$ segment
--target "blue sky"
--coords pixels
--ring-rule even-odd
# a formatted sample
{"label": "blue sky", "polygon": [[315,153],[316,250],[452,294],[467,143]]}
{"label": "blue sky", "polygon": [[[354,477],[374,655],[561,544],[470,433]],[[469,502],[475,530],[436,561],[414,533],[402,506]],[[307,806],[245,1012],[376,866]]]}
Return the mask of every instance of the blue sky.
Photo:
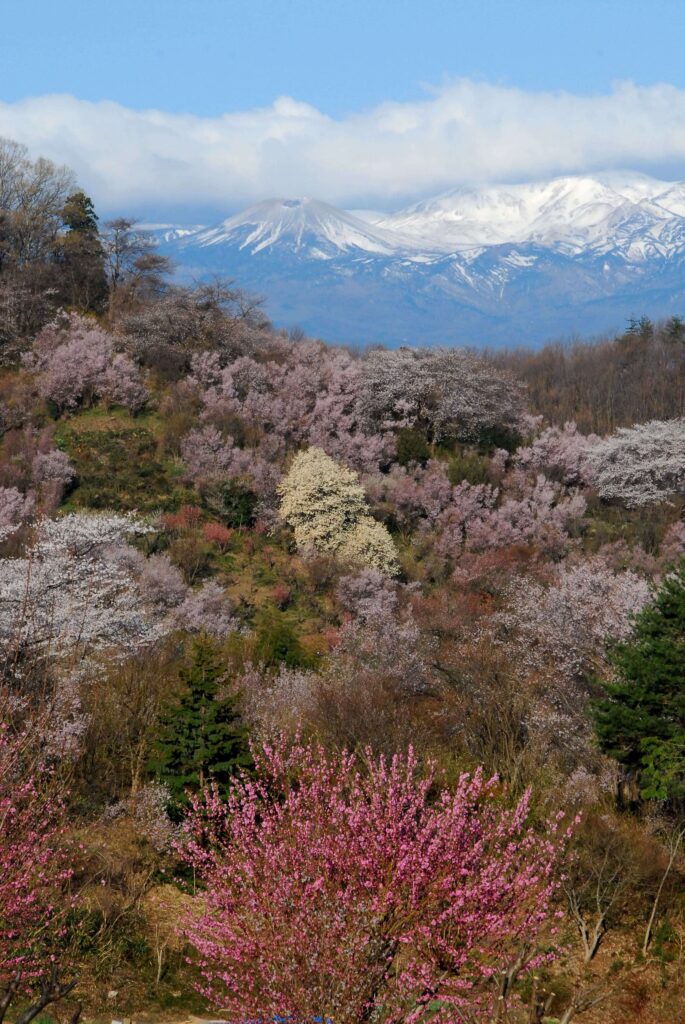
{"label": "blue sky", "polygon": [[685,0],[365,0],[0,0],[0,133],[21,140],[30,150],[70,164],[104,209],[152,210],[227,211],[272,194],[312,194],[345,205],[391,206],[459,184],[490,180],[510,180],[629,166],[666,177],[685,177]]}
{"label": "blue sky", "polygon": [[337,116],[391,99],[404,102],[422,95],[422,83],[438,84],[445,78],[468,77],[533,90],[604,91],[618,78],[644,85],[665,82],[685,87],[685,3],[681,0],[399,0],[25,0],[4,0],[0,41],[1,97],[5,102],[47,93],[67,92],[86,100],[111,99],[133,108],[157,107],[169,111],[209,115],[270,104],[276,96],[287,94]]}

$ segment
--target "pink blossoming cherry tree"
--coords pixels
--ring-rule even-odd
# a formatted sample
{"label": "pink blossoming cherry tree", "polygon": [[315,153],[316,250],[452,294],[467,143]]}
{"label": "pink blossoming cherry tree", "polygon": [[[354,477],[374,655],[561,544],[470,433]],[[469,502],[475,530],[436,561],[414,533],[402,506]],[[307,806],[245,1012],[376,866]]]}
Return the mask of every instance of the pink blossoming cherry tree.
{"label": "pink blossoming cherry tree", "polygon": [[62,999],[72,991],[76,981],[62,982],[53,943],[60,930],[61,913],[68,904],[65,886],[72,874],[61,847],[64,828],[64,807],[37,780],[37,774],[26,770],[25,739],[13,736],[0,721],[0,1024],[11,1006],[21,1001],[24,1009],[13,1018],[16,1024],[27,1024],[39,1015],[45,1007]]}
{"label": "pink blossoming cherry tree", "polygon": [[203,883],[185,923],[186,934],[197,951],[205,995],[232,1020],[272,1019],[276,1014],[297,1021],[332,1018],[339,1024],[363,1021],[377,1011],[388,1021],[447,1021],[486,1020],[504,994],[509,1000],[512,977],[555,955],[534,953],[542,931],[553,947],[555,913],[552,908],[559,858],[570,831],[559,816],[542,835],[528,824],[529,796],[510,809],[501,804],[498,780],[462,774],[454,790],[440,789],[431,770],[421,776],[413,751],[385,760],[368,750],[358,757],[349,753],[329,754],[317,746],[279,741],[255,754],[256,774],[238,781],[225,803],[214,790],[195,800],[187,822],[185,854]]}

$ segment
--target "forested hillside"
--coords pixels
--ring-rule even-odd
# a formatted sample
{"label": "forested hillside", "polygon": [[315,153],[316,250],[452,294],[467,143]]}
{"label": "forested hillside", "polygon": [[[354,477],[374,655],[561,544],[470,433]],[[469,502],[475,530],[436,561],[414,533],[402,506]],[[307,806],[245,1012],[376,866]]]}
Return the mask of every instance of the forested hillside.
{"label": "forested hillside", "polygon": [[133,1016],[178,1021],[192,1012],[237,1021],[277,1015],[347,1021],[673,1022],[684,1015],[685,871],[685,325],[642,320],[615,339],[504,354],[441,348],[355,351],[275,330],[235,281],[182,288],[169,283],[166,263],[126,218],[100,228],[93,205],[67,173],[2,142],[0,158],[0,1018],[28,1021],[44,1011],[55,1019]]}

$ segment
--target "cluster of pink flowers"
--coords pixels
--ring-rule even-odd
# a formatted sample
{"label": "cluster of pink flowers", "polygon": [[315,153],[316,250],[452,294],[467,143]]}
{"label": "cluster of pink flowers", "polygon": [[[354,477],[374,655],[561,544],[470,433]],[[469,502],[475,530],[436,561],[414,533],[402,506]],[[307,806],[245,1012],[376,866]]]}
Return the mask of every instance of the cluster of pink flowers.
{"label": "cluster of pink flowers", "polygon": [[366,490],[371,500],[381,507],[386,507],[402,530],[411,531],[424,521],[433,526],[441,513],[455,505],[459,493],[451,483],[447,474],[445,464],[435,459],[430,459],[424,467],[413,465],[408,469],[394,464],[387,473],[374,475],[365,480]]}
{"label": "cluster of pink flowers", "polygon": [[603,666],[603,659],[608,641],[625,639],[630,632],[633,618],[651,598],[651,589],[646,580],[630,570],[618,572],[612,569],[600,555],[576,564],[562,564],[554,568],[547,586],[530,578],[515,581],[511,586],[508,609],[497,615],[495,621],[506,630],[508,641],[520,650],[531,668],[540,671],[553,669],[555,676],[570,681],[583,679]]}
{"label": "cluster of pink flowers", "polygon": [[217,582],[210,580],[204,582],[198,589],[188,592],[184,600],[175,610],[172,621],[176,628],[195,633],[207,633],[221,640],[231,633],[239,631],[241,627],[239,621],[235,616],[233,607],[225,592]]}
{"label": "cluster of pink flowers", "polygon": [[236,1019],[267,1019],[279,1015],[302,1021],[317,1016],[342,1022],[359,1021],[381,1005],[388,1019],[455,1021],[470,1012],[487,1017],[496,1002],[502,978],[520,955],[520,970],[529,970],[547,957],[532,952],[542,931],[554,928],[553,900],[559,855],[571,831],[558,815],[541,836],[528,823],[528,795],[509,811],[496,800],[497,780],[462,774],[454,789],[435,792],[436,780],[430,771],[421,777],[413,752],[387,760],[367,750],[361,759],[345,752],[329,755],[316,746],[278,742],[255,752],[256,777],[245,777],[235,785],[225,803],[214,789],[195,801],[187,821],[184,854],[205,885],[200,910],[193,908],[184,921],[187,937],[196,948],[206,996]]}
{"label": "cluster of pink flowers", "polygon": [[506,498],[495,508],[486,509],[483,513],[465,524],[465,542],[467,548],[477,551],[519,544],[535,545],[548,555],[558,555],[567,548],[572,525],[583,517],[586,509],[586,501],[581,494],[565,494],[545,477],[539,474],[534,482],[526,487],[522,498]]}
{"label": "cluster of pink flowers", "polygon": [[418,349],[403,348],[393,351],[371,351],[363,361],[361,371],[360,406],[367,421],[378,429],[419,426],[437,440],[455,438],[475,442],[495,428],[504,429],[515,433],[525,428],[524,387],[517,380],[485,360],[464,349]]}
{"label": "cluster of pink flowers", "polygon": [[145,405],[148,395],[138,367],[125,353],[116,351],[115,339],[95,323],[75,313],[60,316],[56,321],[44,328],[35,341],[32,350],[25,359],[26,366],[37,374],[39,392],[43,397],[52,401],[59,410],[72,410],[100,399],[115,405],[121,405],[135,413]]}
{"label": "cluster of pink flowers", "polygon": [[0,487],[0,542],[4,540],[17,530],[30,516],[33,510],[34,502],[32,498],[22,494],[16,487]]}
{"label": "cluster of pink flowers", "polygon": [[54,938],[59,908],[68,904],[63,895],[63,889],[71,874],[65,855],[60,850],[64,829],[64,807],[38,781],[39,772],[26,770],[26,760],[29,754],[26,737],[13,735],[7,726],[0,722],[0,997],[18,971],[27,981],[41,972],[48,963],[50,937]]}
{"label": "cluster of pink flowers", "polygon": [[[57,508],[67,488],[76,474],[67,454],[54,446],[52,431],[48,428],[39,431],[31,426],[26,426],[22,429],[10,431],[3,438],[3,458],[0,464],[0,489],[20,491],[26,503],[25,511],[20,518],[26,520],[32,511],[49,514]],[[5,495],[5,504],[9,498]]]}
{"label": "cluster of pink flowers", "polygon": [[386,432],[366,431],[359,406],[361,371],[360,361],[343,350],[332,350],[314,341],[295,344],[275,337],[259,359],[243,354],[224,367],[218,354],[202,353],[193,359],[191,380],[200,391],[204,407],[204,419],[229,434],[235,420],[248,427],[252,437],[243,447],[262,449],[265,436],[276,440],[265,457],[271,461],[282,459],[285,449],[305,445],[320,447],[333,458],[363,472],[375,471],[393,452],[393,439]]}
{"label": "cluster of pink flowers", "polygon": [[336,595],[342,608],[356,618],[366,621],[392,616],[396,612],[398,605],[396,589],[384,574],[376,569],[366,568],[357,574],[343,577],[339,582]]}
{"label": "cluster of pink flowers", "polygon": [[224,480],[243,479],[261,498],[268,499],[273,497],[280,474],[279,470],[272,460],[284,454],[281,446],[275,445],[270,438],[264,439],[253,449],[238,447],[230,435],[224,437],[216,427],[209,425],[190,431],[181,442],[181,455],[186,467],[189,478],[198,485]]}
{"label": "cluster of pink flowers", "polygon": [[574,422],[570,421],[561,428],[552,425],[542,431],[530,446],[521,448],[516,452],[515,459],[516,464],[524,469],[542,472],[568,486],[574,486],[590,483],[591,476],[588,466],[588,459],[591,448],[600,441],[598,435],[582,435]]}
{"label": "cluster of pink flowers", "polygon": [[586,500],[580,493],[548,478],[541,473],[531,474],[515,467],[507,470],[503,452],[497,451],[488,467],[489,478],[500,481],[497,487],[490,483],[472,484],[465,480],[454,485],[450,482],[445,464],[433,459],[424,467],[414,465],[407,469],[394,465],[387,474],[371,476],[365,483],[371,500],[397,523],[402,530],[412,531],[418,528],[427,536],[434,537],[435,550],[444,558],[455,561],[463,551],[482,552],[515,545],[533,545],[549,555],[559,555],[566,550],[575,525],[585,514]]}

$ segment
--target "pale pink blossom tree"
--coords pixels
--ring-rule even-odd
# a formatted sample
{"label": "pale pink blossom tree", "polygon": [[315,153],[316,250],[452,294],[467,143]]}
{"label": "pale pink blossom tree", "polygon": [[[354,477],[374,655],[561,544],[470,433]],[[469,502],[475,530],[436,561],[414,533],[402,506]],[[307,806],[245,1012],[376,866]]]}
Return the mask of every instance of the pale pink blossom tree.
{"label": "pale pink blossom tree", "polygon": [[489,509],[465,525],[465,541],[467,549],[481,551],[517,544],[528,544],[537,546],[551,556],[562,554],[568,547],[572,528],[583,516],[587,508],[585,498],[579,493],[566,493],[542,475],[539,475],[521,499],[508,498],[495,508]]}
{"label": "pale pink blossom tree", "polygon": [[568,486],[577,486],[588,482],[588,475],[587,465],[590,449],[601,440],[597,435],[581,435],[574,421],[568,421],[562,428],[555,426],[548,427],[527,447],[520,448],[515,454],[515,463],[525,469],[543,473]]}
{"label": "pale pink blossom tree", "polygon": [[663,539],[660,551],[660,556],[663,562],[667,564],[675,561],[685,556],[685,522],[680,520],[670,526],[666,532]]}
{"label": "pale pink blossom tree", "polygon": [[259,360],[254,356],[241,355],[222,367],[219,357],[203,353],[193,359],[190,381],[200,392],[204,406],[203,419],[211,425],[237,421],[247,426],[247,433],[254,437],[255,431],[261,436],[247,447],[261,450],[265,455],[264,438],[277,438],[280,443],[273,451],[273,459],[281,463],[286,449],[308,444],[321,448],[332,457],[361,472],[376,472],[381,464],[389,463],[394,449],[394,439],[388,432],[365,429],[359,402],[361,361],[343,350],[329,349],[320,343],[308,342],[294,344],[283,339],[273,339]]}
{"label": "pale pink blossom tree", "polygon": [[30,517],[33,510],[34,503],[32,498],[24,495],[16,487],[0,487],[0,542],[10,536]]}
{"label": "pale pink blossom tree", "polygon": [[190,431],[181,441],[181,456],[186,466],[188,477],[198,486],[233,480],[241,480],[248,484],[260,498],[267,500],[274,497],[280,471],[271,459],[281,455],[280,446],[276,453],[266,439],[254,448],[240,448],[230,435],[224,436],[215,426],[207,425]]}
{"label": "pale pink blossom tree", "polygon": [[458,502],[459,492],[451,483],[444,463],[431,459],[425,467],[416,466],[409,469],[394,464],[387,473],[374,475],[364,481],[370,500],[384,510],[388,509],[401,529],[411,531],[423,522],[433,525],[440,514]]}
{"label": "pale pink blossom tree", "polygon": [[395,428],[419,426],[435,439],[457,437],[463,440],[476,440],[497,428],[516,432],[524,427],[524,388],[521,383],[483,358],[463,349],[418,349],[402,348],[394,351],[371,351],[363,361],[360,396],[360,407],[367,422],[377,428]]}
{"label": "pale pink blossom tree", "polygon": [[97,385],[99,396],[109,404],[123,406],[133,413],[139,412],[145,405],[149,397],[149,393],[142,380],[140,371],[138,367],[129,356],[123,353],[116,353],[104,371]]}
{"label": "pale pink blossom tree", "polygon": [[57,519],[44,518],[36,526],[34,543],[20,557],[0,559],[0,647],[7,666],[12,664],[19,668],[24,660],[43,659],[76,663],[86,657],[116,652],[120,655],[153,643],[168,631],[169,625],[151,600],[147,607],[137,587],[136,577],[142,564],[140,554],[125,542],[135,534],[150,532],[151,527],[128,516],[72,513]]}
{"label": "pale pink blossom tree", "polygon": [[337,590],[337,597],[344,610],[356,618],[366,621],[372,619],[391,617],[397,611],[398,601],[396,589],[381,572],[374,568],[365,568],[355,575],[344,576],[340,579]]}
{"label": "pale pink blossom tree", "polygon": [[138,579],[138,587],[143,603],[161,610],[173,608],[179,605],[186,597],[188,593],[188,588],[183,578],[182,572],[172,562],[166,553],[152,554],[147,560],[141,556],[140,566],[141,570]]}
{"label": "pale pink blossom tree", "polygon": [[171,620],[176,628],[195,633],[206,633],[220,640],[224,639],[230,634],[240,631],[241,627],[227,594],[215,580],[207,580],[197,590],[189,590],[184,600],[174,611]]}
{"label": "pale pink blossom tree", "polygon": [[36,484],[40,484],[50,481],[56,481],[65,486],[74,478],[74,470],[67,454],[56,448],[45,451],[38,451],[32,460],[32,467],[33,479]]}
{"label": "pale pink blossom tree", "polygon": [[504,629],[512,649],[519,652],[531,669],[551,672],[567,681],[581,681],[604,668],[607,642],[625,640],[630,633],[633,619],[650,600],[652,593],[649,582],[632,571],[614,571],[599,554],[576,564],[561,564],[553,568],[548,585],[528,577],[512,581],[507,608],[496,614],[494,621]]}
{"label": "pale pink blossom tree", "polygon": [[94,322],[77,314],[61,315],[38,335],[31,351],[25,359],[26,367],[36,373],[39,393],[54,403],[59,411],[71,411],[83,405],[91,404],[99,398],[105,398],[114,404],[123,405],[132,412],[138,412],[147,401],[148,393],[143,383],[139,369],[126,355],[116,352],[115,338]]}

